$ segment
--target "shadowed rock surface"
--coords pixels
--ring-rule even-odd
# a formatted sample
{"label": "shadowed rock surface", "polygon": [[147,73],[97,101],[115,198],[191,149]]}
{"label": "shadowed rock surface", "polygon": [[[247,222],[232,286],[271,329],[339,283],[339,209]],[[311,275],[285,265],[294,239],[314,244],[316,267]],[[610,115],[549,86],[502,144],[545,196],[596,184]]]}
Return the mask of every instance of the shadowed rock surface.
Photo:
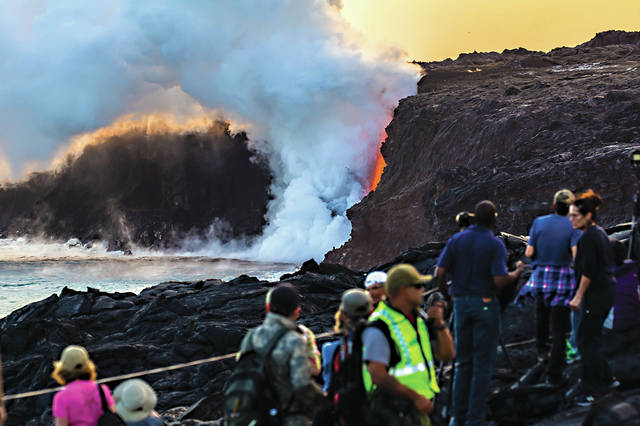
{"label": "shadowed rock surface", "polygon": [[271,179],[267,166],[259,162],[248,148],[246,134],[231,135],[227,123],[216,122],[207,131],[188,134],[148,134],[138,130],[112,137],[101,144],[86,146],[79,157],[68,160],[61,170],[34,174],[27,181],[0,187],[0,235],[39,235],[67,239],[75,237],[84,242],[95,240],[108,240],[110,250],[126,250],[130,243],[150,247],[167,247],[177,243],[187,234],[205,235],[213,223],[219,224],[217,236],[224,241],[241,235],[254,236],[262,232]]}
{"label": "shadowed rock surface", "polygon": [[[235,351],[247,330],[263,320],[265,292],[278,283],[261,281],[242,275],[231,281],[210,280],[183,283],[167,282],[144,290],[139,296],[129,293],[106,293],[92,289],[82,292],[65,289],[59,294],[29,305],[0,320],[0,343],[3,357],[6,393],[11,394],[56,386],[49,375],[63,348],[70,344],[80,344],[87,348],[102,378],[206,358]],[[502,295],[507,306],[504,312],[502,339],[507,346],[513,370],[504,353],[499,353],[492,385],[495,394],[490,403],[493,420],[501,424],[524,424],[547,418],[560,411],[567,425],[580,424],[587,411],[573,408],[563,400],[561,391],[535,385],[542,379],[541,374],[532,375],[518,387],[513,384],[537,361],[535,347],[529,340],[535,335],[535,318],[533,304],[516,305],[508,303],[514,292],[509,291]],[[232,359],[144,377],[158,393],[158,409],[172,425],[219,424],[222,388],[234,364]],[[301,322],[317,333],[330,331],[341,294],[347,289],[363,286],[364,274],[331,264],[318,264],[310,260],[298,271],[281,278],[297,286],[303,296]],[[637,389],[640,385],[640,375],[628,372],[640,371],[636,353],[640,350],[640,336],[637,332],[611,335],[606,346],[614,371],[626,389]],[[52,393],[43,396],[8,402],[9,418],[7,425],[50,425]],[[443,246],[442,242],[408,250],[389,263],[377,268],[384,270],[399,262],[413,263],[422,273],[431,273]],[[510,270],[523,254],[525,245],[523,238],[504,234],[502,238],[508,249]],[[450,369],[446,369],[436,413],[440,413],[448,392]],[[568,370],[568,386],[577,380],[577,365]],[[434,425],[443,424],[441,414],[434,414]],[[527,279],[526,275],[520,279],[520,286]],[[112,382],[108,385],[113,389],[118,383]]]}
{"label": "shadowed rock surface", "polygon": [[401,100],[386,131],[388,137],[381,150],[387,165],[378,188],[347,212],[353,226],[350,240],[341,247],[328,253],[325,260],[358,269],[368,269],[391,258],[401,251],[428,241],[443,240],[455,230],[454,216],[461,210],[472,210],[478,201],[490,199],[497,203],[500,214],[497,228],[524,235],[536,216],[550,211],[553,192],[564,187],[577,191],[593,188],[605,198],[599,222],[609,225],[627,220],[631,214],[635,180],[626,157],[631,148],[640,146],[640,33],[613,32],[600,33],[591,41],[573,48],[559,48],[547,53],[515,49],[501,52],[462,54],[454,61],[420,63],[426,73],[418,85],[418,94]]}

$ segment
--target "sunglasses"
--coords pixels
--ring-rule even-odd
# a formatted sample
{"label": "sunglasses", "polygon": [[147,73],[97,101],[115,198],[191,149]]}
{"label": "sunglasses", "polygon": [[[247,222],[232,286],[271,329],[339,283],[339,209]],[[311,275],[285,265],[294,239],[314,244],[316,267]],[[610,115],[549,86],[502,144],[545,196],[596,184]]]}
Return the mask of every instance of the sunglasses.
{"label": "sunglasses", "polygon": [[417,283],[415,284],[411,284],[410,286],[417,289],[424,289],[426,288],[426,284],[424,283]]}

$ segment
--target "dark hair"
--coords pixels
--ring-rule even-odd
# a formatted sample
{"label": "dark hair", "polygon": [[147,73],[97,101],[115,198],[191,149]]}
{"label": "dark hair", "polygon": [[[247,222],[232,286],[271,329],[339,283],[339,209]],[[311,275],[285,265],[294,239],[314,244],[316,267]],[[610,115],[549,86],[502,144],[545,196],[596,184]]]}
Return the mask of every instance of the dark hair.
{"label": "dark hair", "polygon": [[496,206],[490,200],[485,200],[478,203],[475,207],[475,218],[478,225],[485,227],[490,227],[494,225],[496,220],[497,214],[497,210]]}
{"label": "dark hair", "polygon": [[466,211],[462,211],[456,215],[456,221],[457,225],[461,228],[465,228],[471,226],[474,217],[473,213],[472,213]]}
{"label": "dark hair", "polygon": [[573,205],[577,207],[582,216],[592,212],[592,220],[596,219],[598,212],[602,204],[602,199],[600,195],[595,192],[591,189],[590,189],[579,195],[573,203]]}
{"label": "dark hair", "polygon": [[562,202],[556,202],[554,208],[555,212],[560,215],[565,216],[568,214],[569,210],[569,204]]}
{"label": "dark hair", "polygon": [[288,317],[294,312],[299,305],[299,292],[294,286],[288,283],[282,283],[268,292],[267,299],[267,304],[269,305],[270,311]]}

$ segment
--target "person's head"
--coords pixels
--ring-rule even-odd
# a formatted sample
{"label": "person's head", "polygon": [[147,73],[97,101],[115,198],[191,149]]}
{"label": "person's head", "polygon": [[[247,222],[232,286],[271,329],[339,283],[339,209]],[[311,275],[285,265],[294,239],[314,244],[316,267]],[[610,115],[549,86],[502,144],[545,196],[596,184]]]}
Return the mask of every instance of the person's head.
{"label": "person's head", "polygon": [[602,204],[602,197],[590,189],[585,192],[577,196],[570,208],[569,213],[569,217],[575,229],[583,229],[593,225],[597,218],[598,212]]}
{"label": "person's head", "polygon": [[126,422],[138,422],[147,418],[155,408],[157,401],[157,396],[153,389],[145,381],[138,379],[131,379],[122,383],[115,388],[113,396],[116,404],[116,412]]}
{"label": "person's head", "polygon": [[359,321],[367,319],[373,308],[373,302],[371,296],[367,291],[360,289],[351,289],[343,293],[336,321],[335,332],[355,327]]}
{"label": "person's head", "polygon": [[387,274],[382,271],[373,271],[367,275],[364,282],[365,288],[371,297],[374,305],[376,305],[382,300],[386,297],[385,285],[387,278]]}
{"label": "person's head", "polygon": [[474,214],[466,211],[463,211],[457,214],[455,219],[460,231],[461,231],[471,226],[472,222],[474,218]]}
{"label": "person's head", "polygon": [[478,203],[475,207],[475,219],[477,224],[484,227],[491,228],[495,225],[498,216],[497,209],[493,202],[485,200]]}
{"label": "person's head", "polygon": [[51,376],[55,381],[61,385],[67,384],[75,380],[95,380],[97,376],[94,363],[90,359],[88,353],[84,347],[74,345],[70,345],[63,350],[59,361],[54,362],[54,370]]}
{"label": "person's head", "polygon": [[574,202],[575,196],[571,190],[565,189],[561,189],[554,194],[553,202],[552,206],[555,213],[560,214],[558,215],[566,216],[569,212],[570,205]]}
{"label": "person's head", "polygon": [[387,276],[387,280],[385,286],[388,295],[393,305],[406,304],[414,308],[421,306],[424,300],[423,294],[427,283],[431,282],[433,278],[431,275],[421,275],[411,264],[399,264],[390,269]]}
{"label": "person's head", "polygon": [[292,285],[288,283],[283,283],[273,288],[267,293],[266,302],[266,311],[277,314],[296,320],[300,312],[299,295],[298,290]]}

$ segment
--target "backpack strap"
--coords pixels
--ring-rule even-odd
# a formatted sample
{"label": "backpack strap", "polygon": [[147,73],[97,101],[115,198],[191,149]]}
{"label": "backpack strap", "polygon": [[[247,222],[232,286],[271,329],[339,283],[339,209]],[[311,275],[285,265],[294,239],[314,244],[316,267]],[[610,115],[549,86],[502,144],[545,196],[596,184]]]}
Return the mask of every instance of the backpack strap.
{"label": "backpack strap", "polygon": [[265,353],[263,356],[265,359],[269,357],[277,344],[284,336],[287,332],[292,331],[284,327],[282,329],[277,332],[267,344],[265,347]]}
{"label": "backpack strap", "polygon": [[398,364],[401,360],[401,357],[396,346],[395,342],[391,336],[390,330],[385,322],[379,319],[373,321],[368,323],[366,327],[371,327],[379,329],[385,337],[389,345],[390,349],[390,363],[388,367],[391,368]]}
{"label": "backpack strap", "polygon": [[108,406],[104,392],[101,384],[98,384],[98,390],[100,395],[102,408],[103,409],[103,413],[106,413],[111,410],[110,409]]}

